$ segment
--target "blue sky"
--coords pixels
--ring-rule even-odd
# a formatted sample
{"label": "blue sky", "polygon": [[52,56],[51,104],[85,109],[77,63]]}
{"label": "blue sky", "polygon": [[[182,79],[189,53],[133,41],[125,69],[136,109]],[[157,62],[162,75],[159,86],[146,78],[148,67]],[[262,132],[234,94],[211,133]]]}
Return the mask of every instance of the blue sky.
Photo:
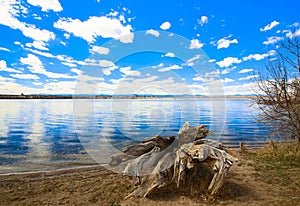
{"label": "blue sky", "polygon": [[283,0],[274,1],[268,0],[229,0],[225,1],[193,0],[152,1],[146,0],[133,1],[91,0],[2,0],[0,4],[0,94],[72,94],[77,93],[122,94],[134,93],[143,94],[211,94],[219,90],[228,95],[253,93],[253,80],[257,76],[255,72],[263,67],[267,58],[275,55],[276,44],[286,38],[292,38],[300,35],[299,24],[299,1]]}

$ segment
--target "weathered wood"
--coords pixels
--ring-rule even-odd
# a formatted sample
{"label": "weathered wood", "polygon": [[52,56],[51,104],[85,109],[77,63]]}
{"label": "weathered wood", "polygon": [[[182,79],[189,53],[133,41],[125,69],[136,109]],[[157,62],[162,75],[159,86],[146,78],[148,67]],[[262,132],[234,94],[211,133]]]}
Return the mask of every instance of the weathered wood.
{"label": "weathered wood", "polygon": [[[159,136],[145,139],[140,142],[129,147],[123,151],[113,156],[110,165],[117,165],[121,163],[125,164],[124,175],[131,175],[136,177],[138,186],[135,190],[125,198],[134,197],[145,197],[158,188],[164,187],[170,184],[175,183],[178,189],[185,189],[191,185],[199,184],[198,188],[202,193],[214,198],[218,193],[224,182],[229,169],[237,159],[226,152],[224,145],[218,142],[203,138],[212,133],[206,129],[205,125],[190,127],[189,123],[185,123],[178,133],[177,138],[173,137],[166,138]],[[214,175],[203,174],[203,171]]]}

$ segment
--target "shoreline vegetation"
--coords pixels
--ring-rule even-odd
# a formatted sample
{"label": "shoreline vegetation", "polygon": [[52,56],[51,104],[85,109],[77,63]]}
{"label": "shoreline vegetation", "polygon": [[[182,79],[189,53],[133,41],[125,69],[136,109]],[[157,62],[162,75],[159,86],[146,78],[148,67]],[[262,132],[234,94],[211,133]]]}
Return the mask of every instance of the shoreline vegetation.
{"label": "shoreline vegetation", "polygon": [[6,205],[102,205],[112,206],[125,205],[143,205],[147,206],[162,205],[207,205],[229,205],[233,206],[254,205],[262,206],[269,205],[282,205],[291,206],[298,205],[300,201],[300,145],[288,144],[277,145],[245,150],[233,149],[229,149],[228,152],[239,159],[237,163],[233,165],[229,171],[228,176],[215,202],[206,201],[204,196],[197,197],[187,193],[178,192],[175,185],[171,185],[156,192],[145,198],[131,198],[123,201],[125,196],[132,192],[136,187],[132,178],[124,175],[114,173],[101,166],[53,171],[22,174],[13,174],[0,176],[0,190],[1,204]]}
{"label": "shoreline vegetation", "polygon": [[60,95],[38,94],[22,94],[18,95],[6,94],[0,94],[0,99],[175,99],[189,99],[193,98],[200,99],[224,99],[222,98],[229,99],[252,99],[256,97],[254,96],[240,95],[218,96],[193,95],[135,95],[137,94],[129,95]]}

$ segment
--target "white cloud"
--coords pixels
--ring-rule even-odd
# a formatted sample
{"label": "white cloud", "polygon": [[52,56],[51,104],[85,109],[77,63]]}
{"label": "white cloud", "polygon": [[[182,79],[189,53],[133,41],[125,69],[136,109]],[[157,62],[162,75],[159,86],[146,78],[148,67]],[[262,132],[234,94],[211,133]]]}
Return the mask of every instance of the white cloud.
{"label": "white cloud", "polygon": [[198,25],[199,23],[202,27],[203,25],[208,23],[208,17],[206,16],[202,16],[201,19],[198,19]]}
{"label": "white cloud", "polygon": [[164,22],[160,27],[162,30],[166,30],[170,29],[171,25],[170,22]]}
{"label": "white cloud", "polygon": [[291,27],[298,27],[300,24],[299,22],[296,22],[292,24]]}
{"label": "white cloud", "polygon": [[169,52],[164,55],[162,56],[174,58],[175,56],[175,54],[171,52]]}
{"label": "white cloud", "polygon": [[222,88],[224,88],[225,95],[252,95],[255,90],[255,89],[257,85],[255,83],[249,82],[251,83],[240,84],[236,85],[232,85],[228,86],[226,85]]}
{"label": "white cloud", "polygon": [[238,72],[239,73],[246,73],[253,72],[253,69],[243,69]]}
{"label": "white cloud", "polygon": [[79,75],[83,72],[81,70],[74,68],[73,67],[70,71],[77,74],[78,75]]}
{"label": "white cloud", "polygon": [[300,29],[299,29],[295,31],[293,36],[296,37],[300,36]]}
{"label": "white cloud", "polygon": [[117,66],[113,66],[111,67],[110,67],[102,69],[103,74],[109,76],[107,75],[111,75],[112,71],[116,70],[118,67]]}
{"label": "white cloud", "polygon": [[152,68],[156,69],[157,68],[165,66],[163,65],[165,64],[161,63],[158,65],[152,66]]}
{"label": "white cloud", "polygon": [[211,59],[209,60],[208,61],[208,62],[213,63],[217,61],[215,59]]}
{"label": "white cloud", "polygon": [[268,45],[278,43],[276,42],[280,41],[284,39],[281,37],[273,36],[275,37],[269,37],[268,40],[263,42],[264,45]]}
{"label": "white cloud", "polygon": [[40,78],[36,75],[34,74],[10,74],[10,76],[15,78],[22,79],[31,79],[36,80]]}
{"label": "white cloud", "polygon": [[237,68],[236,66],[235,66],[231,68],[227,68],[220,73],[222,74],[225,75],[223,74],[228,74],[229,73]]}
{"label": "white cloud", "polygon": [[45,12],[52,10],[56,12],[59,12],[63,10],[63,9],[59,1],[57,0],[27,0],[28,3],[34,6],[38,6],[42,8],[42,11],[47,11]]}
{"label": "white cloud", "polygon": [[[16,79],[4,77],[0,76],[0,85],[2,85],[6,82],[14,82],[15,80]],[[4,89],[0,87],[0,91],[2,89]]]}
{"label": "white cloud", "polygon": [[120,72],[126,75],[127,76],[141,76],[141,73],[139,71],[135,70],[131,70],[131,69],[130,65],[129,67],[126,67],[120,68]]}
{"label": "white cloud", "polygon": [[30,54],[28,54],[27,57],[23,58],[23,57],[20,58],[20,62],[24,64],[24,65],[28,65],[28,68],[32,73],[37,74],[42,74],[50,78],[75,78],[78,76],[70,76],[66,74],[57,73],[46,71],[46,70],[43,65],[41,61],[37,56]]}
{"label": "white cloud", "polygon": [[43,85],[43,83],[41,82],[33,82],[32,84],[36,85],[37,86]]}
{"label": "white cloud", "polygon": [[64,37],[67,39],[68,39],[72,36],[70,34],[66,33],[64,33]]}
{"label": "white cloud", "polygon": [[50,40],[54,40],[55,39],[55,35],[54,33],[47,30],[43,29],[42,30],[37,28],[33,25],[24,25],[22,24],[20,29],[22,32],[24,36],[32,38],[33,40],[40,41],[46,41],[46,42]]}
{"label": "white cloud", "polygon": [[230,78],[226,78],[222,81],[225,83],[230,83],[236,81]]}
{"label": "white cloud", "polygon": [[300,36],[300,29],[296,30],[294,33],[290,30],[285,30],[281,33],[285,33],[286,37],[291,38],[297,37]]}
{"label": "white cloud", "polygon": [[110,48],[106,48],[101,46],[93,46],[90,50],[91,53],[105,54],[106,56],[108,54],[110,50],[108,49]]}
{"label": "white cloud", "polygon": [[1,52],[2,51],[10,52],[12,51],[8,49],[3,47],[0,47]]}
{"label": "white cloud", "polygon": [[248,76],[244,78],[239,78],[240,81],[254,79],[252,78],[257,78],[260,76],[258,75],[252,75]]}
{"label": "white cloud", "polygon": [[3,71],[13,73],[21,73],[21,71],[11,68],[9,68],[8,69],[7,64],[5,60],[0,60],[0,71]]}
{"label": "white cloud", "polygon": [[158,31],[151,29],[146,31],[146,35],[150,34],[151,35],[156,36],[154,37],[159,37],[160,33]]}
{"label": "white cloud", "polygon": [[173,70],[177,70],[182,69],[182,67],[178,65],[173,65],[171,66],[159,69],[158,72],[165,72]]}
{"label": "white cloud", "polygon": [[272,22],[264,27],[265,28],[260,28],[260,31],[264,32],[272,29],[280,24],[279,22],[275,21]]}
{"label": "white cloud", "polygon": [[197,39],[192,39],[190,45],[189,49],[199,49],[203,47],[203,44]]}
{"label": "white cloud", "polygon": [[73,94],[76,84],[75,86],[76,81],[59,81],[61,82],[57,82],[43,83],[44,87],[38,87],[40,88],[33,87],[29,87],[22,84],[20,84],[13,82],[0,82],[0,93],[5,94],[19,94],[23,93],[28,94]]}
{"label": "white cloud", "polygon": [[257,61],[259,61],[271,56],[275,55],[276,52],[273,50],[269,51],[268,53],[262,54],[251,54],[246,57],[243,57],[243,61],[245,61],[253,59]]}
{"label": "white cloud", "polygon": [[42,20],[42,17],[37,15],[38,14],[33,14],[32,17],[37,20]]}
{"label": "white cloud", "polygon": [[190,66],[194,66],[194,62],[202,57],[200,56],[202,55],[197,54],[199,55],[196,55],[193,57],[187,60],[187,61],[184,65]]}
{"label": "white cloud", "polygon": [[111,61],[105,60],[104,60],[100,60],[99,62],[99,66],[104,67],[112,67],[116,65]]}
{"label": "white cloud", "polygon": [[221,67],[228,67],[232,65],[233,64],[238,64],[242,62],[240,59],[233,57],[228,57],[226,58],[225,58],[221,61],[217,62],[216,64]]}
{"label": "white cloud", "polygon": [[229,38],[232,36],[230,35],[227,37],[225,37],[217,41],[217,45],[216,43],[217,49],[226,48],[227,48],[232,44],[238,44],[238,40],[236,39],[230,40]]}
{"label": "white cloud", "polygon": [[76,89],[76,90],[80,88],[76,87],[76,81],[60,81],[58,82],[52,82],[45,84],[45,85],[42,89],[38,90],[41,91],[38,93],[55,94],[73,94],[75,91],[75,87]]}
{"label": "white cloud", "polygon": [[56,58],[60,60],[62,60],[58,58],[52,54],[48,52],[45,52],[33,49],[28,48],[24,48],[27,50],[35,54],[39,54],[38,55],[50,58]]}
{"label": "white cloud", "polygon": [[130,32],[132,29],[131,25],[123,26],[120,20],[103,16],[99,17],[93,16],[86,21],[82,21],[78,19],[64,18],[59,19],[58,21],[54,23],[54,27],[62,30],[72,34],[85,40],[90,43],[95,42],[97,37],[100,36],[104,38],[113,38],[119,40],[124,43],[133,43],[134,34]]}
{"label": "white cloud", "polygon": [[29,24],[22,22],[17,19],[17,16],[19,16],[20,11],[18,6],[20,2],[19,2],[15,0],[12,0],[8,1],[0,1],[0,24],[3,25],[7,26],[13,29],[17,29],[21,31],[23,35],[37,41],[43,41],[47,42],[47,41],[55,39],[55,35],[53,32],[43,29],[36,28],[36,26],[31,24]]}
{"label": "white cloud", "polygon": [[77,67],[77,64],[73,63],[66,62],[62,62],[63,65],[70,67]]}
{"label": "white cloud", "polygon": [[220,76],[220,71],[218,70],[210,72],[203,74],[196,74],[196,75],[193,79],[193,81],[200,81],[205,83],[217,81],[220,79],[219,74]]}
{"label": "white cloud", "polygon": [[48,50],[46,51],[50,50],[46,47],[46,43],[42,41],[33,41],[33,43],[26,43],[25,45],[30,48],[33,47],[40,50]]}

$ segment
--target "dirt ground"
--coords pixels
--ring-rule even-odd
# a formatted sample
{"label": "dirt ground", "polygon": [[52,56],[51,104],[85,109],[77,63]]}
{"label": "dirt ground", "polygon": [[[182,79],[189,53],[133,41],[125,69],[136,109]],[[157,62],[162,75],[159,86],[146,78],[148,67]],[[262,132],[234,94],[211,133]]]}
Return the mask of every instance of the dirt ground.
{"label": "dirt ground", "polygon": [[[286,169],[282,180],[277,178],[273,179],[262,171],[255,168],[253,159],[246,155],[241,154],[236,150],[230,151],[235,157],[239,158],[239,162],[234,164],[230,170],[226,181],[216,201],[212,202],[207,201],[202,198],[195,199],[187,194],[182,194],[172,187],[162,189],[154,193],[149,198],[133,198],[126,200],[122,199],[134,189],[133,181],[128,177],[113,173],[99,166],[86,168],[26,174],[0,175],[0,205],[6,206],[13,205],[100,205],[111,205],[115,206],[120,205],[165,205],[204,205],[222,205],[245,206],[253,205],[257,206],[276,205],[293,206],[300,205],[300,168]],[[282,181],[286,178],[290,181]]]}

